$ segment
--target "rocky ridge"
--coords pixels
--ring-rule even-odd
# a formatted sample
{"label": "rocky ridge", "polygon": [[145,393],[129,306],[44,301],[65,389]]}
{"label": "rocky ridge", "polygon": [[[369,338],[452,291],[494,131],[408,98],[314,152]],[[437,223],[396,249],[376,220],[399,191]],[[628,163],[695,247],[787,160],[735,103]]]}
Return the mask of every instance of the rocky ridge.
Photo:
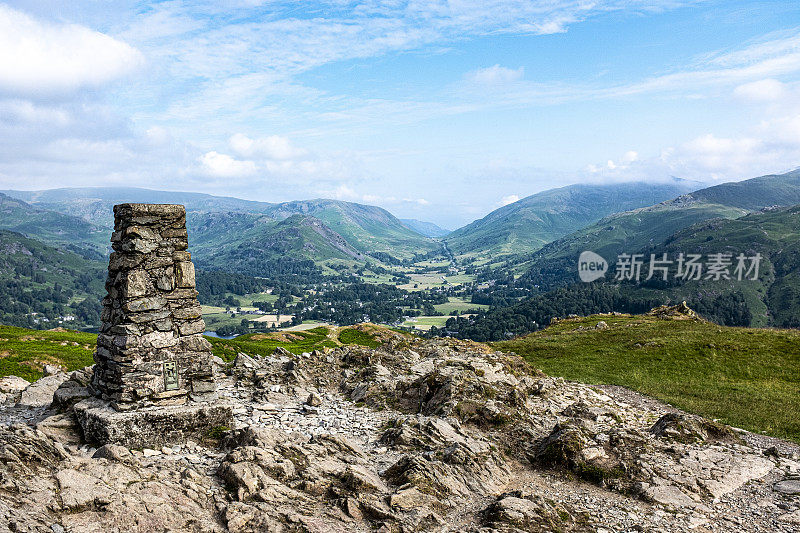
{"label": "rocky ridge", "polygon": [[[70,408],[85,395],[90,368],[26,387],[16,380],[0,381],[0,496],[0,531],[242,531],[395,531],[796,531],[800,524],[800,458],[795,445],[756,436],[649,401],[633,401],[630,395],[545,376],[514,355],[497,352],[481,344],[447,339],[428,341],[380,329],[381,348],[351,346],[296,355],[280,349],[266,359],[240,353],[230,365],[217,361],[219,395],[234,406],[234,428],[214,428],[205,438],[155,450],[108,445],[97,448],[83,440]],[[22,393],[34,398],[53,390],[56,381],[55,401],[51,406],[18,404]]]}

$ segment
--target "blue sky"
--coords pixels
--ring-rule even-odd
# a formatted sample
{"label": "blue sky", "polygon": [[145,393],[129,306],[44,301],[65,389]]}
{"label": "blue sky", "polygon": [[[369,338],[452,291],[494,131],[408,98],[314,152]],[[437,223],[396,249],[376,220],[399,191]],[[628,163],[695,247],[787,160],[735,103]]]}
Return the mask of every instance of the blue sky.
{"label": "blue sky", "polygon": [[800,167],[800,7],[794,2],[670,0],[426,1],[383,0],[307,2],[243,0],[190,2],[178,0],[164,2],[31,0],[0,3],[0,188],[34,189],[67,186],[122,185],[205,192],[269,201],[325,197],[381,205],[399,216],[430,220],[453,229],[505,203],[545,189],[573,183],[682,178],[705,182],[740,179]]}

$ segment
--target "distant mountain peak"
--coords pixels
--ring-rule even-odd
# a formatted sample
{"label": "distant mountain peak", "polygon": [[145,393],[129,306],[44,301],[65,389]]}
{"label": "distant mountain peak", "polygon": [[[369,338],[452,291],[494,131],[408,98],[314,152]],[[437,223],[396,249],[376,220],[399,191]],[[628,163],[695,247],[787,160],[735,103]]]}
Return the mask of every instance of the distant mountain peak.
{"label": "distant mountain peak", "polygon": [[403,224],[419,234],[432,238],[441,238],[452,232],[450,230],[443,228],[431,222],[423,221],[415,219],[399,219]]}

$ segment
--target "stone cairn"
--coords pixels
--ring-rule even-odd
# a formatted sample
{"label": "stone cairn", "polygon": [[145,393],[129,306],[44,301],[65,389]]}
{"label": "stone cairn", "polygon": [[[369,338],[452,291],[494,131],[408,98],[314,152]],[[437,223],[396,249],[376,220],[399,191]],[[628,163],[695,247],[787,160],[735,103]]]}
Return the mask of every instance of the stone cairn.
{"label": "stone cairn", "polygon": [[210,342],[201,336],[205,328],[195,288],[195,273],[188,247],[184,207],[180,205],[152,204],[122,204],[114,207],[115,221],[106,287],[108,292],[103,302],[102,325],[98,336],[94,371],[90,389],[93,396],[76,404],[73,409],[87,441],[103,444],[113,443],[131,447],[155,446],[186,441],[188,437],[201,438],[217,429],[233,426],[232,406],[217,399]]}
{"label": "stone cairn", "polygon": [[195,273],[188,247],[184,207],[180,205],[156,204],[123,204],[114,206],[115,222],[106,288],[109,294],[103,301],[102,326],[98,337],[92,388],[97,396],[109,402],[114,409],[121,410],[151,406],[183,405],[189,401],[206,402],[216,399],[210,343],[202,337],[205,327],[195,288]]}

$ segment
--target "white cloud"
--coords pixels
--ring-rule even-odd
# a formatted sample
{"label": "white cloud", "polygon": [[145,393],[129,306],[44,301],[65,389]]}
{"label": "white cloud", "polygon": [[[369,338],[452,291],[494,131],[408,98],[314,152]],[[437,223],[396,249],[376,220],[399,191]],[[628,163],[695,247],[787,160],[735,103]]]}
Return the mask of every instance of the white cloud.
{"label": "white cloud", "polygon": [[629,168],[631,165],[639,160],[639,154],[635,151],[631,150],[626,152],[616,161],[610,159],[601,167],[590,163],[586,168],[586,171],[593,174],[610,171],[614,171],[614,173],[618,173]]}
{"label": "white cloud", "polygon": [[476,70],[468,73],[465,78],[468,82],[486,86],[506,85],[521,80],[524,75],[524,66],[517,69],[511,69],[497,64],[493,66]]}
{"label": "white cloud", "polygon": [[232,149],[239,155],[250,158],[263,158],[277,160],[286,160],[295,159],[304,156],[307,152],[304,150],[293,146],[289,139],[285,137],[274,135],[262,138],[252,139],[238,132],[230,138],[229,142]]}
{"label": "white cloud", "polygon": [[140,67],[145,62],[142,54],[134,48],[109,36],[75,24],[55,24],[38,21],[24,13],[0,4],[0,91],[32,97],[68,93],[84,87],[96,87],[121,77]]}
{"label": "white cloud", "polygon": [[739,179],[788,170],[800,166],[800,116],[796,113],[790,116],[782,116],[763,121],[742,135],[734,136],[720,136],[710,133],[695,138],[687,142],[663,151],[659,160],[674,174],[694,179],[710,179],[722,180]]}
{"label": "white cloud", "polygon": [[520,200],[520,197],[517,195],[508,195],[503,197],[502,197],[499,203],[500,206],[504,206],[516,202]]}
{"label": "white cloud", "polygon": [[787,92],[785,85],[781,82],[774,79],[769,78],[740,85],[734,89],[734,95],[743,99],[757,102],[762,101],[774,101],[783,98]]}
{"label": "white cloud", "polygon": [[256,165],[253,161],[241,160],[237,160],[226,154],[222,154],[215,151],[210,151],[199,157],[198,160],[201,164],[202,171],[208,176],[222,178],[232,178],[252,176],[256,173],[257,169]]}

